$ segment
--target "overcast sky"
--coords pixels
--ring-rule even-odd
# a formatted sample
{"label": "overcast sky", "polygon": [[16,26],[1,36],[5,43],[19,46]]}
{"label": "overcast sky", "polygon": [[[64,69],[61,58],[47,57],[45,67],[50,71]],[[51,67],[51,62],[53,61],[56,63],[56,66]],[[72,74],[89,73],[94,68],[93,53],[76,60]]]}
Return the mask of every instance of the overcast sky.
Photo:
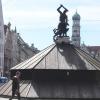
{"label": "overcast sky", "polygon": [[57,27],[57,26],[59,22],[59,14],[56,10],[59,5],[62,4],[69,10],[68,15],[69,22],[70,26],[69,25],[70,30],[68,31],[68,35],[71,36],[72,34],[72,17],[76,10],[77,8],[77,12],[80,14],[81,18],[81,44],[84,40],[85,45],[98,45],[100,46],[100,6],[100,0],[2,0],[3,14],[4,19],[4,23],[6,24],[10,21],[12,25],[12,29],[14,29],[15,25],[17,28],[17,32],[20,33],[21,37],[25,40],[23,41],[27,42],[30,46],[33,42],[36,48],[37,47],[39,49],[43,49],[53,43],[53,39],[52,38],[54,34],[52,30]]}

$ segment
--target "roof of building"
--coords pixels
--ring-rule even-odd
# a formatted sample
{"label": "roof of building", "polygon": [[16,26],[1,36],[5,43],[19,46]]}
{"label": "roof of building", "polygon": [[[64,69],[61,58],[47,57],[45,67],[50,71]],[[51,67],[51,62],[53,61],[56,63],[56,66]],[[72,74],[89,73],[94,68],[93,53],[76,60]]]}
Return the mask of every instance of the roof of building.
{"label": "roof of building", "polygon": [[99,70],[100,68],[100,62],[99,62],[88,54],[81,50],[81,49],[74,47],[76,46],[70,45],[58,45],[54,44],[52,45],[51,45],[34,56],[32,58],[28,59],[25,61],[17,65],[11,69],[11,70],[32,69],[64,69],[79,70]]}
{"label": "roof of building", "polygon": [[76,10],[76,12],[73,16],[72,19],[75,20],[80,20],[80,16],[77,12]]}
{"label": "roof of building", "polygon": [[[22,80],[20,84],[20,87],[21,97],[26,98],[85,98],[100,97],[99,92],[100,94],[100,89],[98,90],[97,88],[98,84],[94,82],[88,83],[87,81],[83,81],[85,77],[85,79],[93,78],[92,75],[91,71],[95,71],[100,70],[100,62],[98,61],[88,54],[80,49],[70,44],[53,44],[51,45],[40,52],[31,58],[17,65],[11,69],[11,71],[20,70],[27,70],[27,72],[32,69],[32,74],[34,73],[33,71],[35,71],[35,75],[36,73],[37,70],[38,71],[42,70],[42,74],[37,74],[35,78],[39,77],[43,74],[44,74],[43,77],[45,77],[50,81],[37,81],[33,79],[31,80]],[[12,81],[10,80],[9,82],[0,87],[0,95],[8,97],[11,96],[12,92]],[[60,81],[58,80],[63,78],[64,77],[62,76],[67,77],[67,74],[69,75],[69,74],[73,75],[69,78],[75,79],[71,77],[74,76],[81,78],[82,82],[80,81],[81,82],[74,81],[74,84],[72,81],[71,83],[67,81]],[[49,78],[56,79],[57,77],[58,81],[49,80]],[[82,74],[82,69],[84,71],[89,71],[85,73],[83,72]],[[71,73],[66,73],[66,71],[72,71]],[[75,74],[74,72],[76,71],[80,73]],[[95,76],[95,72],[93,72],[94,74]],[[47,72],[46,73],[46,74],[43,73]],[[32,76],[33,78],[34,76],[34,75]],[[89,76],[90,74],[90,77],[87,77]],[[52,70],[54,71],[51,71]],[[49,72],[50,71],[52,72]],[[28,76],[28,73],[27,74]],[[50,74],[47,74],[48,73]],[[82,78],[81,76],[82,75]]]}

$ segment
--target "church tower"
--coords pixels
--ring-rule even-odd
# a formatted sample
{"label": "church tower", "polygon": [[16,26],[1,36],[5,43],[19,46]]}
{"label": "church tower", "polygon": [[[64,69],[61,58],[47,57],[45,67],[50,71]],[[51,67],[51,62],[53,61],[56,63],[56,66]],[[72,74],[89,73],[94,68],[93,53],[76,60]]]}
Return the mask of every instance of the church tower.
{"label": "church tower", "polygon": [[76,10],[76,12],[73,16],[72,18],[73,22],[72,31],[72,44],[73,44],[78,47],[80,47],[80,16],[77,12]]}
{"label": "church tower", "polygon": [[0,76],[3,76],[4,64],[4,23],[3,18],[2,5],[1,0],[0,1]]}

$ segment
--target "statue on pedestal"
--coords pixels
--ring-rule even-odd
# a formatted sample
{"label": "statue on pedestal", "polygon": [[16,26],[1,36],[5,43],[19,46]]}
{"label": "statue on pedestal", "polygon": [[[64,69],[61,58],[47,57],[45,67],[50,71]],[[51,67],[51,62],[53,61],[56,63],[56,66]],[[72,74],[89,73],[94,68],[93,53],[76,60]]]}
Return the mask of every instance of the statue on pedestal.
{"label": "statue on pedestal", "polygon": [[[66,14],[67,11],[68,13],[68,11],[63,5],[59,5],[61,6],[56,10],[60,13],[60,16],[59,21],[58,28],[53,30],[55,35],[54,36],[54,41],[55,39],[55,38],[59,36],[62,37],[67,36],[67,34],[66,34],[69,29],[69,28],[66,27],[69,25],[68,22],[68,18]],[[60,10],[62,7],[64,10],[62,13]]]}

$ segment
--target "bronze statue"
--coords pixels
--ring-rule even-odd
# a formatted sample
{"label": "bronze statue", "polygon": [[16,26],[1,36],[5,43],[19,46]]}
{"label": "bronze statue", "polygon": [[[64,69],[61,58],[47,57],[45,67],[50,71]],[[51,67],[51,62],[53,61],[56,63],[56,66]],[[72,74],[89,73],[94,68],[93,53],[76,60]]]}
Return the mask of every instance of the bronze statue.
{"label": "bronze statue", "polygon": [[[59,5],[61,6],[56,10],[60,13],[60,19],[59,19],[61,23],[67,23],[68,22],[68,18],[66,14],[67,11],[68,13],[68,11],[63,5]],[[64,11],[62,13],[60,10],[62,6],[64,9]]]}
{"label": "bronze statue", "polygon": [[[59,37],[63,36],[67,36],[66,33],[66,32],[70,29],[66,27],[69,25],[68,22],[68,18],[66,14],[67,11],[68,13],[68,10],[62,5],[60,5],[60,8],[59,6],[57,10],[60,14],[60,16],[59,21],[60,21],[58,25],[58,28],[53,30],[55,35],[54,36],[54,40],[56,36],[61,36]],[[64,10],[62,13],[60,10],[63,6]]]}

